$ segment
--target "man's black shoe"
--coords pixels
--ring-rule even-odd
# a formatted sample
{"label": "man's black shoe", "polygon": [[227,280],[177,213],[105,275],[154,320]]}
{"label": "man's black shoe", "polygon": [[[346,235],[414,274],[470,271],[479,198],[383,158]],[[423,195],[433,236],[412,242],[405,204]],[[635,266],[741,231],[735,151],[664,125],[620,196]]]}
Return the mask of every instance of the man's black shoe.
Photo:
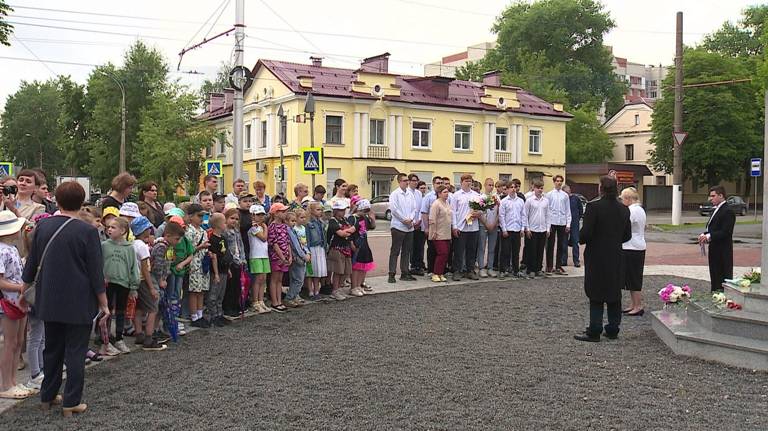
{"label": "man's black shoe", "polygon": [[579,340],[577,341],[592,342],[600,342],[600,336],[591,336],[585,333],[577,335],[574,335],[574,339]]}
{"label": "man's black shoe", "polygon": [[416,278],[409,274],[403,274],[402,276],[401,274],[400,280],[405,281],[416,281]]}
{"label": "man's black shoe", "polygon": [[395,274],[391,273],[390,273],[388,277],[388,283],[396,283]]}
{"label": "man's black shoe", "polygon": [[417,276],[423,276],[425,275],[424,271],[423,271],[419,269],[415,269],[410,271],[410,275]]}
{"label": "man's black shoe", "polygon": [[603,337],[604,336],[609,339],[614,340],[616,340],[618,338],[618,334],[613,334],[603,333]]}

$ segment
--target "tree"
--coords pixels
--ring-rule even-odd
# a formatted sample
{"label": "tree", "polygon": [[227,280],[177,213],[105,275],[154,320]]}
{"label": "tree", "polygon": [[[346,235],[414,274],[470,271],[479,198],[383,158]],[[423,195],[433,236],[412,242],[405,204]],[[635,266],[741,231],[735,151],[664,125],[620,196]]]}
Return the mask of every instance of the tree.
{"label": "tree", "polygon": [[67,173],[71,175],[81,175],[87,171],[90,158],[90,152],[88,146],[88,135],[86,125],[89,113],[85,110],[85,87],[74,82],[68,77],[59,77],[58,86],[61,102],[60,116],[58,121],[60,132],[58,146],[63,154]]}
{"label": "tree", "polygon": [[206,79],[201,86],[199,93],[204,108],[208,101],[208,93],[221,92],[226,88],[230,88],[229,79],[229,75],[231,70],[234,66],[232,62],[221,62],[216,77],[213,81]]}
{"label": "tree", "polygon": [[613,150],[615,144],[597,119],[597,114],[595,110],[587,107],[569,110],[575,116],[566,126],[567,145],[566,146],[566,163],[601,163],[608,159],[612,156]]}
{"label": "tree", "polygon": [[455,76],[457,79],[477,82],[481,82],[483,77],[483,73],[485,72],[484,67],[482,62],[475,62],[469,61],[456,69]]}
{"label": "tree", "polygon": [[[726,85],[685,88],[684,99],[683,128],[689,135],[683,146],[683,173],[686,178],[710,185],[716,185],[722,180],[732,181],[747,175],[747,163],[750,158],[762,153],[762,96],[756,83],[739,83]],[[684,80],[686,84],[729,80],[749,76],[750,72],[743,61],[716,53],[708,52],[703,48],[689,49],[684,50]],[[652,117],[652,142],[655,148],[651,150],[649,159],[654,168],[669,173],[673,170],[672,125],[674,97],[664,97],[657,102]],[[674,85],[674,70],[671,70],[663,84],[666,88]]]}
{"label": "tree", "polygon": [[162,190],[166,199],[172,198],[174,191],[192,174],[188,171],[190,163],[200,165],[203,153],[213,140],[216,131],[202,123],[196,122],[195,117],[199,104],[199,98],[179,85],[172,85],[154,98],[152,104],[143,111],[141,117],[141,126],[138,136],[138,143],[135,160],[141,167],[141,178],[156,181]]}
{"label": "tree", "polygon": [[42,167],[46,172],[58,172],[63,165],[62,154],[57,145],[60,140],[61,133],[58,122],[61,109],[61,100],[56,79],[43,82],[36,81],[30,82],[22,81],[21,86],[17,92],[7,98],[4,112],[0,118],[0,147],[6,158],[18,166],[27,167]]}
{"label": "tree", "polygon": [[721,28],[715,32],[706,36],[702,44],[703,48],[711,52],[715,52],[728,56],[745,58],[763,55],[765,43],[761,40],[764,34],[765,22],[768,17],[768,5],[757,5],[749,7],[743,11],[743,18],[736,24],[725,22]]}
{"label": "tree", "polygon": [[5,0],[0,0],[0,45],[10,46],[9,39],[13,31],[13,26],[7,22],[8,13],[14,10],[7,4]]}

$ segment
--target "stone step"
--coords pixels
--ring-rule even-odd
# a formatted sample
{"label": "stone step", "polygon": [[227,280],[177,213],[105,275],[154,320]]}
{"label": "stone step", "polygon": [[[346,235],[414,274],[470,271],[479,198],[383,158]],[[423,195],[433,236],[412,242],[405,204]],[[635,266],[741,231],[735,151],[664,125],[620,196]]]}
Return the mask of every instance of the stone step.
{"label": "stone step", "polygon": [[732,300],[742,305],[744,310],[759,313],[763,313],[768,314],[768,286],[760,284],[751,285],[749,288],[743,289],[728,283],[723,283],[724,292],[727,298]]}
{"label": "stone step", "polygon": [[694,357],[702,359],[755,370],[768,371],[768,341],[751,339],[746,337],[730,335],[713,332],[697,323],[690,315],[690,311],[682,309],[653,311],[651,315],[652,327],[661,340],[676,354]]}
{"label": "stone step", "polygon": [[712,307],[710,302],[699,303],[693,300],[688,307],[688,317],[704,328],[713,332],[725,335],[739,336],[764,341],[768,341],[768,314],[756,313],[744,310],[734,310]]}

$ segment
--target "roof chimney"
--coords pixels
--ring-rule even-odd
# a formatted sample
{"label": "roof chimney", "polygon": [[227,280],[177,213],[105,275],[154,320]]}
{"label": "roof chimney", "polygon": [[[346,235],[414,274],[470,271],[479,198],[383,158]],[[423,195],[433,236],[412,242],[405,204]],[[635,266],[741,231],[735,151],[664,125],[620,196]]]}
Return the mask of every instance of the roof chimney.
{"label": "roof chimney", "polygon": [[317,67],[322,67],[322,62],[323,58],[321,57],[311,56],[310,59],[312,63],[312,66]]}
{"label": "roof chimney", "polygon": [[233,106],[234,96],[234,89],[229,88],[225,88],[224,90],[225,108],[227,108]]}
{"label": "roof chimney", "polygon": [[487,86],[500,87],[501,85],[501,73],[498,71],[490,71],[483,74],[483,78],[482,83]]}
{"label": "roof chimney", "polygon": [[225,95],[222,93],[211,92],[213,93],[208,93],[209,99],[208,108],[208,112],[214,112],[219,109],[225,108]]}
{"label": "roof chimney", "polygon": [[387,52],[382,54],[364,59],[362,62],[360,70],[369,72],[388,73],[388,58],[391,54]]}

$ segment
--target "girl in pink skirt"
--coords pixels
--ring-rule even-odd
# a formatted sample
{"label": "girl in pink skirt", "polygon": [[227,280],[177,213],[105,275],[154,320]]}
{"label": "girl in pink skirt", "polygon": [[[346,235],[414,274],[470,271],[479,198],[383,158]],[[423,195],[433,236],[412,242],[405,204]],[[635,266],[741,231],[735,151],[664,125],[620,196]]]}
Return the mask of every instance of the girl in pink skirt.
{"label": "girl in pink skirt", "polygon": [[283,274],[289,271],[292,260],[288,231],[289,227],[285,223],[287,207],[281,203],[273,203],[270,207],[270,213],[272,220],[268,228],[268,234],[269,254],[271,269],[270,287],[269,290],[272,309],[278,312],[284,312],[288,309],[282,302],[282,286]]}
{"label": "girl in pink skirt", "polygon": [[351,284],[350,295],[355,296],[363,296],[366,292],[370,293],[373,290],[369,287],[364,287],[364,283],[367,272],[374,270],[376,266],[367,237],[367,232],[375,228],[375,218],[370,215],[371,203],[365,199],[360,199],[357,203],[356,212],[348,218],[349,223],[355,227],[355,232],[351,237],[353,250]]}

